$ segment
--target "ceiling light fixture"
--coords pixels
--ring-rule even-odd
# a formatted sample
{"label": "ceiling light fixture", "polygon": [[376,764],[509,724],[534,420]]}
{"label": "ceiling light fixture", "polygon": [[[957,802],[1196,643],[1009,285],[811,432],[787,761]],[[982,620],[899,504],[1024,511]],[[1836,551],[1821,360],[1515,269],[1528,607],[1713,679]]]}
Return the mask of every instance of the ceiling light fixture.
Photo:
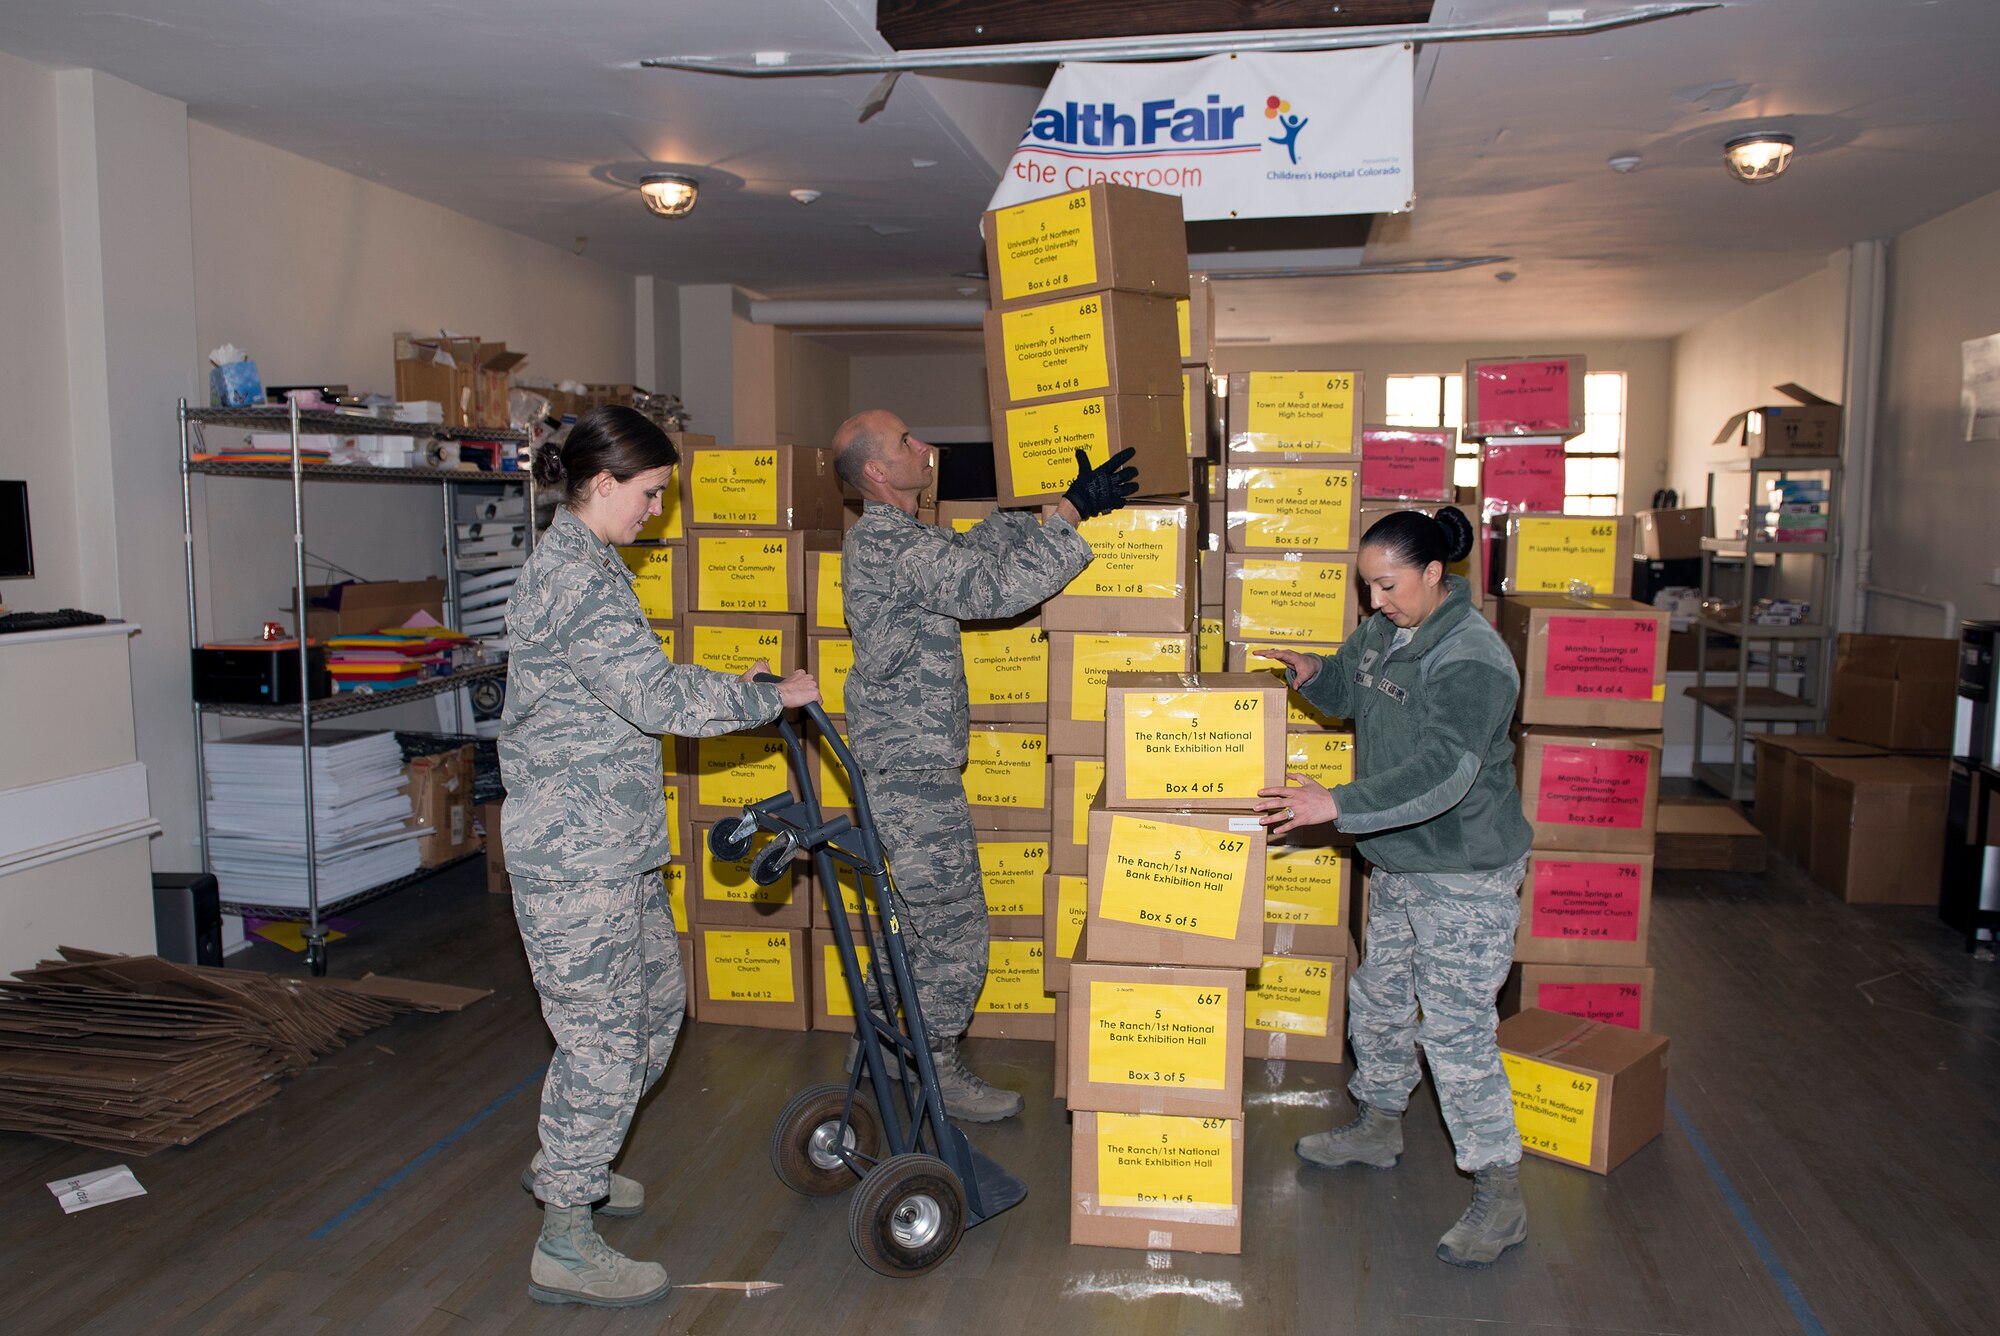
{"label": "ceiling light fixture", "polygon": [[801,205],[810,205],[821,197],[821,192],[810,189],[794,189],[789,192],[790,197]]}
{"label": "ceiling light fixture", "polygon": [[1641,155],[1634,153],[1618,153],[1607,159],[1607,166],[1619,174],[1628,174],[1638,169],[1642,161]]}
{"label": "ceiling light fixture", "polygon": [[682,218],[692,211],[696,203],[699,185],[695,179],[681,174],[659,173],[642,176],[640,183],[640,190],[647,206],[654,214],[669,218]]}
{"label": "ceiling light fixture", "polygon": [[1732,175],[1746,183],[1755,183],[1774,179],[1785,172],[1795,151],[1795,138],[1790,134],[1775,132],[1760,132],[1730,139],[1725,145],[1724,156]]}

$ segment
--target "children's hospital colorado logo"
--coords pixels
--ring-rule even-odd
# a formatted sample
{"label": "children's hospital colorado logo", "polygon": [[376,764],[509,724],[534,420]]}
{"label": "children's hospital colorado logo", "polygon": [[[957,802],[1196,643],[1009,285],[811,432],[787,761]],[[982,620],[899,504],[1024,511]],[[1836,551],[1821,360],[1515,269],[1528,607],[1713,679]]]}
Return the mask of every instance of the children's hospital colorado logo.
{"label": "children's hospital colorado logo", "polygon": [[1220,56],[1169,64],[1066,64],[1061,66],[1024,132],[990,207],[1000,207],[1105,182],[1182,195],[1187,219],[1401,211],[1411,200],[1412,58],[1406,46],[1330,52]]}

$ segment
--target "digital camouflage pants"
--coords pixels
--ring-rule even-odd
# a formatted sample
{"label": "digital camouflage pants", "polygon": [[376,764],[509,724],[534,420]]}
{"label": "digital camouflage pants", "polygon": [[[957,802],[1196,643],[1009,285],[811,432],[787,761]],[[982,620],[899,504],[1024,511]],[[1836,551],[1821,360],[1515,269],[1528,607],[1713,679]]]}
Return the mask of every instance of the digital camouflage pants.
{"label": "digital camouflage pants", "polygon": [[1510,1088],[1497,1048],[1495,998],[1511,966],[1525,860],[1495,872],[1454,874],[1373,872],[1370,879],[1365,959],[1349,983],[1349,1034],[1357,1065],[1348,1089],[1358,1101],[1400,1114],[1419,1080],[1418,1045],[1424,1050],[1461,1170],[1517,1163],[1522,1155]]}
{"label": "digital camouflage pants", "polygon": [[[973,827],[960,773],[955,770],[906,770],[866,774],[867,795],[895,888],[896,908],[928,1034],[955,1038],[965,1031],[988,972],[989,938],[986,904]],[[876,1005],[872,968],[869,973],[871,1005]]]}
{"label": "digital camouflage pants", "polygon": [[515,913],[546,1023],[558,1046],[544,1083],[539,1125],[543,1155],[535,1192],[547,1204],[569,1206],[593,1202],[609,1194],[609,1164],[622,1148],[637,1102],[662,1076],[684,1019],[686,987],[666,892],[658,871],[607,880],[549,881],[516,875],[513,879]]}

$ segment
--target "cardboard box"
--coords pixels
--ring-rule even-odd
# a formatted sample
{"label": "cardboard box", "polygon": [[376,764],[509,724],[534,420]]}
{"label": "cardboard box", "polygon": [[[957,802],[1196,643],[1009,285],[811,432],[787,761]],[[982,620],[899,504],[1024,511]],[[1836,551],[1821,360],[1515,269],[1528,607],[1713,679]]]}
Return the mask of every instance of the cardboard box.
{"label": "cardboard box", "polygon": [[681,634],[685,637],[684,662],[734,676],[744,673],[758,660],[766,661],[777,675],[784,676],[805,664],[803,618],[795,614],[741,614],[688,612],[683,621]]}
{"label": "cardboard box", "polygon": [[1195,633],[1189,628],[1176,633],[1155,633],[1054,631],[1047,633],[1048,669],[1047,715],[1051,750],[1061,756],[1102,755],[1105,747],[1105,704],[1107,679],[1114,672],[1152,671],[1185,673],[1195,666]]}
{"label": "cardboard box", "polygon": [[656,623],[673,623],[689,611],[687,596],[687,552],[682,544],[649,543],[619,546],[617,550],[622,561],[633,576],[633,589],[647,618]]}
{"label": "cardboard box", "polygon": [[1256,817],[1190,812],[1111,812],[1100,806],[1091,812],[1085,956],[1093,962],[1157,963],[1253,969],[1263,956],[1265,836]]}
{"label": "cardboard box", "polygon": [[1068,1100],[1072,1109],[1230,1118],[1241,1118],[1245,973],[1241,970],[1089,963],[1079,959],[1071,965]]}
{"label": "cardboard box", "polygon": [[975,842],[987,908],[989,932],[993,937],[1042,937],[1046,883],[1050,868],[1048,831],[975,831]]}
{"label": "cardboard box", "polygon": [[1344,1059],[1348,962],[1344,953],[1328,957],[1270,953],[1262,957],[1259,967],[1250,972],[1246,986],[1245,1058],[1340,1064]]}
{"label": "cardboard box", "polygon": [[1042,623],[1048,630],[1153,632],[1174,633],[1187,630],[1196,618],[1198,603],[1198,514],[1191,504],[1136,504],[1085,521],[1079,531],[1091,546],[1093,557],[1089,565],[1061,592],[1041,606]]}
{"label": "cardboard box", "polygon": [[1450,427],[1423,428],[1382,425],[1364,426],[1361,439],[1361,496],[1370,499],[1445,503],[1453,501],[1458,432]]}
{"label": "cardboard box", "polygon": [[1354,628],[1358,614],[1357,577],[1351,556],[1295,553],[1255,555],[1231,553],[1225,556],[1225,629],[1229,639],[1264,645],[1302,642],[1339,645]]}
{"label": "cardboard box", "polygon": [[[671,859],[658,869],[669,906],[675,934],[683,938],[691,934],[694,924],[688,905],[688,890],[690,867],[685,860]],[[691,968],[687,976],[689,992],[691,997],[693,978]]]}
{"label": "cardboard box", "polygon": [[1201,366],[1183,369],[1182,407],[1186,431],[1185,450],[1190,459],[1205,460],[1212,457],[1212,441],[1211,404],[1208,367]]}
{"label": "cardboard box", "polygon": [[513,372],[528,359],[526,353],[510,352],[504,343],[484,343],[475,337],[421,337],[406,332],[394,335],[395,389],[398,401],[432,400],[443,406],[445,425],[465,428],[510,426],[508,394]]}
{"label": "cardboard box", "polygon": [[1467,360],[1464,373],[1463,436],[1473,439],[1526,436],[1578,437],[1586,430],[1585,402],[1586,360],[1582,354],[1480,359]]}
{"label": "cardboard box", "polygon": [[975,725],[970,732],[967,763],[962,772],[973,822],[979,828],[994,830],[1022,830],[1046,834],[1050,830],[1051,800],[1046,729],[1044,725],[990,723]]}
{"label": "cardboard box", "polygon": [[[812,1030],[854,1034],[856,1030],[855,1012],[836,940],[832,930],[815,926],[810,933],[812,982]],[[865,972],[871,968],[872,954],[866,944],[856,937],[853,941],[859,967]]]}
{"label": "cardboard box", "polygon": [[1516,963],[1499,993],[1498,1008],[1503,1019],[1529,1007],[1636,1031],[1651,1032],[1656,973],[1651,966],[1569,965],[1533,963]]}
{"label": "cardboard box", "polygon": [[[686,538],[686,522],[683,510],[681,489],[678,484],[661,494],[662,514],[648,520],[638,535],[638,541],[683,544]],[[714,446],[714,437],[703,434],[682,432],[668,432],[667,437],[674,445],[680,460],[684,462],[692,451]]]}
{"label": "cardboard box", "polygon": [[1630,596],[1632,520],[1627,516],[1508,515],[1493,533],[1489,576],[1491,591],[1510,596],[1517,594],[1567,594],[1579,587],[1590,594],[1623,598]]}
{"label": "cardboard box", "polygon": [[691,829],[693,848],[689,856],[691,872],[688,909],[693,923],[702,926],[807,928],[812,922],[808,885],[799,874],[803,865],[795,860],[778,882],[760,887],[750,876],[750,863],[773,837],[761,831],[752,840],[751,852],[741,862],[725,863],[715,857],[708,845],[709,824],[697,823]]}
{"label": "cardboard box", "polygon": [[1945,754],[1951,749],[1955,718],[1959,641],[1946,639],[1842,633],[1838,638],[1832,679],[1828,731],[1836,737],[1893,750]]}
{"label": "cardboard box", "polygon": [[1635,555],[1651,560],[1697,559],[1701,556],[1701,539],[1708,535],[1708,511],[1704,508],[1639,510],[1635,515],[1636,539]]}
{"label": "cardboard box", "polygon": [[800,928],[727,928],[696,924],[694,931],[695,993],[701,1022],[800,1032],[811,1028],[809,973],[810,933]]}
{"label": "cardboard box", "polygon": [[1669,1042],[1665,1037],[1536,1009],[1526,1009],[1500,1023],[1497,1036],[1510,1084],[1524,1151],[1605,1175],[1659,1135],[1664,1126]]}
{"label": "cardboard box", "polygon": [[414,758],[403,765],[412,807],[411,824],[427,830],[418,843],[420,865],[427,867],[441,866],[476,850],[481,846],[473,825],[472,791],[474,758],[471,744],[448,751]]}
{"label": "cardboard box", "polygon": [[761,728],[713,737],[689,739],[691,794],[688,809],[691,820],[704,824],[740,814],[744,808],[783,792],[797,792],[785,742],[774,728]]}
{"label": "cardboard box", "polygon": [[1242,1252],[1243,1121],[1239,1118],[1145,1116],[1082,1110],[1073,1118],[1070,1231],[1070,1245],[1234,1255]]}
{"label": "cardboard box", "polygon": [[1363,417],[1363,378],[1359,372],[1347,371],[1237,372],[1229,375],[1226,402],[1227,455],[1230,463],[1329,462],[1346,459],[1359,464]]}
{"label": "cardboard box", "polygon": [[818,635],[806,637],[807,669],[819,685],[822,707],[839,727],[845,714],[845,693],[846,681],[854,662],[853,641],[845,636]]}
{"label": "cardboard box", "polygon": [[1044,990],[1043,967],[1044,944],[1038,935],[1032,939],[1001,937],[990,938],[987,976],[966,1033],[972,1037],[990,1037],[1054,1042],[1055,1034],[1055,997]]}
{"label": "cardboard box", "polygon": [[1815,881],[1851,903],[1936,905],[1940,894],[1950,764],[1946,759],[1890,756],[1867,758],[1812,758],[1811,836],[1807,869]]}
{"label": "cardboard box", "polygon": [[1075,451],[1082,449],[1094,465],[1129,447],[1135,452],[1128,465],[1137,469],[1138,496],[1169,497],[1186,493],[1187,428],[1182,394],[1116,395],[1098,393],[1021,406],[992,405],[991,412],[998,503],[1006,508],[1059,500],[1078,475]]}
{"label": "cardboard box", "polygon": [[1566,446],[1561,436],[1487,440],[1480,445],[1480,471],[1481,509],[1484,521],[1490,525],[1510,514],[1561,514],[1567,493]]}
{"label": "cardboard box", "polygon": [[1840,406],[1789,382],[1773,387],[1795,402],[1789,405],[1758,407],[1733,415],[1717,434],[1714,445],[1737,445],[1746,451],[1747,457],[1837,457],[1841,454],[1842,412]]}
{"label": "cardboard box", "polygon": [[1043,924],[1043,965],[1045,990],[1054,993],[1067,993],[1069,986],[1069,974],[1084,931],[1088,910],[1088,879],[1085,875],[1051,874],[1045,881]]}
{"label": "cardboard box", "polygon": [[805,587],[805,625],[808,635],[847,636],[848,628],[845,617],[841,582],[843,553],[837,549],[809,549],[806,554]]}
{"label": "cardboard box", "polygon": [[1523,722],[1595,728],[1659,729],[1664,718],[1670,616],[1667,611],[1622,598],[1521,595],[1505,598],[1500,611],[1500,632],[1520,671],[1522,684],[1516,713]]}
{"label": "cardboard box", "polygon": [[1263,949],[1269,955],[1345,956],[1349,948],[1348,905],[1358,859],[1349,837],[1337,837],[1339,844],[1295,844],[1289,839],[1267,844],[1264,868],[1264,912]]}
{"label": "cardboard box", "polygon": [[1117,673],[1107,682],[1106,777],[1103,804],[1111,810],[1168,810],[1193,806],[1212,811],[1249,811],[1256,802],[1258,789],[1282,784],[1286,754],[1284,686],[1263,673],[1211,674]]}
{"label": "cardboard box", "polygon": [[994,305],[1004,311],[1058,297],[1115,290],[1185,298],[1189,291],[1186,238],[1180,197],[1111,183],[1102,183],[986,212],[981,222]]}
{"label": "cardboard box", "polygon": [[1350,463],[1334,465],[1283,465],[1254,463],[1233,463],[1226,472],[1225,549],[1231,552],[1304,552],[1352,555],[1360,542],[1360,469]]}
{"label": "cardboard box", "polygon": [[[408,581],[345,582],[338,585],[307,585],[306,633],[309,639],[321,640],[343,635],[363,634],[406,624],[420,611],[444,623],[445,582],[442,578]],[[296,627],[296,607],[292,610]]]}
{"label": "cardboard box", "polygon": [[[1240,641],[1226,641],[1224,659],[1227,671],[1234,673],[1245,672],[1265,674],[1282,685],[1286,682],[1285,668],[1280,663],[1253,652],[1255,647],[1270,648],[1269,644],[1260,638],[1256,646]],[[1287,733],[1311,730],[1334,731],[1351,735],[1351,722],[1325,715],[1287,687]],[[1329,658],[1339,650],[1339,644],[1312,644],[1287,641],[1284,647]],[[1292,743],[1288,740],[1288,766]]]}
{"label": "cardboard box", "polygon": [[1214,296],[1209,274],[1203,272],[1189,274],[1189,295],[1176,303],[1182,365],[1200,367],[1205,377],[1207,365],[1213,361],[1214,345]]}
{"label": "cardboard box", "polygon": [[[1461,577],[1467,582],[1470,600],[1475,608],[1484,608],[1492,596],[1488,593],[1487,555],[1490,544],[1476,492],[1473,501],[1454,504],[1474,525],[1475,539],[1467,558],[1447,564],[1447,573]],[[1416,503],[1392,504],[1363,502],[1359,524],[1363,539],[1378,521],[1397,510],[1416,509],[1434,516],[1441,507]],[[1364,618],[1374,609],[1368,585],[1356,575],[1355,592],[1358,596],[1357,619]]]}
{"label": "cardboard box", "polygon": [[1069,999],[1066,991],[1054,993],[1055,1005],[1055,1023],[1052,1082],[1052,1098],[1066,1101],[1067,1095],[1069,1012]]}
{"label": "cardboard box", "polygon": [[475,807],[475,818],[482,832],[487,892],[497,894],[511,894],[511,881],[505,863],[502,835],[502,803],[485,803]]}
{"label": "cardboard box", "polygon": [[705,612],[800,614],[805,612],[805,557],[808,550],[838,550],[841,534],[833,531],[795,531],[693,528],[689,530],[690,590],[691,608]]}
{"label": "cardboard box", "polygon": [[1113,291],[1074,298],[1062,298],[1006,311],[987,311],[984,322],[990,405],[997,409],[1088,393],[1177,397],[1181,393],[1176,312],[1173,299]]}
{"label": "cardboard box", "polygon": [[1515,939],[1514,959],[1548,964],[1643,965],[1647,959],[1654,862],[1652,854],[1597,854],[1552,850],[1533,850],[1521,892],[1520,920]]}
{"label": "cardboard box", "polygon": [[838,529],[841,497],[830,448],[789,445],[725,445],[708,443],[685,452],[679,470],[684,521],[691,526],[730,528],[774,528],[790,530]]}
{"label": "cardboard box", "polygon": [[1534,829],[1533,848],[1603,853],[1651,854],[1655,832],[1661,742],[1659,734],[1577,730],[1538,725],[1520,730],[1517,764],[1524,814]]}
{"label": "cardboard box", "polygon": [[1881,750],[1867,744],[1850,742],[1824,734],[1794,734],[1754,733],[1754,795],[1753,823],[1784,855],[1803,862],[1811,825],[1811,791],[1809,758],[1816,756],[1862,756],[1883,754]]}
{"label": "cardboard box", "polygon": [[1007,622],[963,622],[961,629],[961,654],[966,679],[970,718],[981,721],[1038,723],[1047,721],[1049,709],[1050,634],[1041,627],[1040,617],[1032,612]]}
{"label": "cardboard box", "polygon": [[1663,798],[1657,811],[1655,865],[1658,870],[1695,870],[1763,872],[1766,865],[1767,842],[1763,834],[1742,815],[1736,803],[1720,800]]}
{"label": "cardboard box", "polygon": [[1101,754],[1090,756],[1059,754],[1052,758],[1052,785],[1051,870],[1056,873],[1083,876],[1088,871],[1089,813],[1103,789],[1105,764]]}
{"label": "cardboard box", "polygon": [[[834,891],[851,929],[857,933],[861,932],[864,901],[859,888],[859,879],[852,868],[841,865],[836,859],[835,866]],[[816,860],[801,860],[797,876],[810,881],[810,889],[800,892],[811,903],[811,924],[814,929],[831,929],[825,884],[819,876]],[[871,893],[865,900],[865,910],[877,935],[881,931],[875,896]]]}

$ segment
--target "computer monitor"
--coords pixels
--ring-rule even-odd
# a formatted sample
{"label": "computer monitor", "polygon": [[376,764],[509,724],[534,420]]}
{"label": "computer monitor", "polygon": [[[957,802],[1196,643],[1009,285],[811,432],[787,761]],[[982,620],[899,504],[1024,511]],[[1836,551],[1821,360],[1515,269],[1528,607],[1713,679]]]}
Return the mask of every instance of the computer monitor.
{"label": "computer monitor", "polygon": [[26,481],[0,480],[0,579],[19,579],[33,577],[34,571]]}

